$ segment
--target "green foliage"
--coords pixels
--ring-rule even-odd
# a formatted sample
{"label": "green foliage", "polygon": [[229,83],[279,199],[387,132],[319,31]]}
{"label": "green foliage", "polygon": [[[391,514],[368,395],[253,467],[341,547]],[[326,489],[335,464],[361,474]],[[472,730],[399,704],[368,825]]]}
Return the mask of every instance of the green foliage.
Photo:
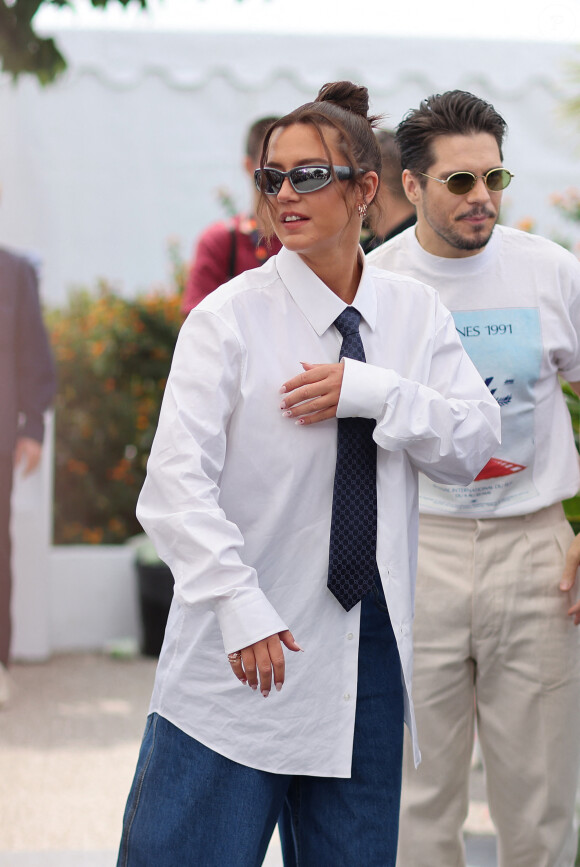
{"label": "green foliage", "polygon": [[[44,84],[56,78],[64,69],[66,64],[52,39],[39,37],[33,30],[33,17],[44,0],[16,0],[12,2],[0,0],[0,54],[3,70],[9,73],[15,78],[23,72],[31,72]],[[56,5],[63,5],[62,1]]]}
{"label": "green foliage", "polygon": [[[34,29],[34,16],[42,5],[62,6],[75,6],[71,0],[0,0],[0,57],[2,61],[2,69],[12,75],[14,79],[25,73],[34,74],[42,85],[52,82],[66,69],[66,62],[53,39],[39,37]],[[91,0],[93,7],[106,7],[109,2],[117,2],[125,6],[133,2],[138,3],[143,9],[147,8],[147,0]]]}
{"label": "green foliage", "polygon": [[55,405],[55,449],[54,540],[56,544],[79,543],[120,543],[141,531],[135,515],[136,500],[144,480],[147,462],[177,334],[183,319],[180,309],[183,269],[174,251],[175,285],[171,292],[159,290],[129,301],[103,284],[95,294],[81,288],[71,293],[67,307],[47,313],[47,319],[58,368],[59,388]]}

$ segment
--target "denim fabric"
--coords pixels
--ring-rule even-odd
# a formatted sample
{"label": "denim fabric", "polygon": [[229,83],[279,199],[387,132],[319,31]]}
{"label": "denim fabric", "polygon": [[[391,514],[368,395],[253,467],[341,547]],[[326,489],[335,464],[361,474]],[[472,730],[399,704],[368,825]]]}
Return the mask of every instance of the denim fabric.
{"label": "denim fabric", "polygon": [[396,859],[401,785],[403,734],[403,696],[399,656],[379,578],[369,594],[362,601],[357,700],[351,779],[294,777],[278,822],[285,867],[334,867],[355,863],[371,867],[392,867]]}
{"label": "denim fabric", "polygon": [[158,715],[153,713],[148,719],[134,781],[125,812],[123,834],[117,867],[248,867],[258,867],[262,862],[291,778],[267,773],[237,764],[207,748]]}
{"label": "denim fabric", "polygon": [[289,825],[283,833],[284,864],[302,867],[337,867],[356,862],[368,867],[390,867],[395,863],[398,827],[403,725],[403,697],[398,653],[384,601],[376,592],[364,598],[362,604],[358,692],[351,779],[277,775],[240,765],[208,749],[156,714],[149,716],[127,808],[117,867],[260,867],[283,804]]}

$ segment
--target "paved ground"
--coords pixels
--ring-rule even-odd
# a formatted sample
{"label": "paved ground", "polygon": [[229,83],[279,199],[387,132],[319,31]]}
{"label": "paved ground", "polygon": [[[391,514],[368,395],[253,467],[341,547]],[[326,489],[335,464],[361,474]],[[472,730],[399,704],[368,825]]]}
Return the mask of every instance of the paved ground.
{"label": "paved ground", "polygon": [[[43,664],[19,664],[11,667],[15,691],[10,707],[0,712],[0,867],[114,867],[124,805],[133,773],[154,674],[155,660],[142,658],[122,659],[90,654],[58,656]],[[475,770],[472,775],[472,802],[466,827],[469,867],[495,867],[495,841],[486,806],[482,770]],[[274,838],[268,852],[264,867],[282,867],[279,844]]]}

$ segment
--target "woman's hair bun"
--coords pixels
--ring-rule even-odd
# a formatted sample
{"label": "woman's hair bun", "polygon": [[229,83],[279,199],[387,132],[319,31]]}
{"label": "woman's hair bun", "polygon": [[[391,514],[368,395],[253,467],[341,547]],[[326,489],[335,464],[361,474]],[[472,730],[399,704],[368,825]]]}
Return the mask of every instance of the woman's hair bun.
{"label": "woman's hair bun", "polygon": [[367,118],[369,107],[369,97],[367,87],[356,85],[349,81],[339,81],[326,84],[322,86],[316,98],[315,102],[331,102],[346,110],[350,111],[363,117]]}

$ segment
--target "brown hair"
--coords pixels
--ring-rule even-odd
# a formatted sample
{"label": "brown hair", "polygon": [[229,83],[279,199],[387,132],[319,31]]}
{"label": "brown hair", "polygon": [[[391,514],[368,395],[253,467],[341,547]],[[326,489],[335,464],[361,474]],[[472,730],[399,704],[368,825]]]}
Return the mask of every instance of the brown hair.
{"label": "brown hair", "polygon": [[396,140],[394,131],[388,130],[377,130],[376,135],[381,152],[382,162],[381,183],[385,187],[397,198],[407,200],[402,181],[402,171],[400,151]]}
{"label": "brown hair", "polygon": [[[400,150],[402,167],[416,173],[427,172],[434,161],[431,144],[437,137],[456,134],[465,135],[476,133],[488,133],[496,139],[501,159],[503,159],[502,146],[507,129],[506,122],[490,103],[468,92],[456,90],[430,96],[421,101],[419,108],[410,110],[397,127],[396,140]],[[426,178],[419,177],[421,185],[426,184]]]}
{"label": "brown hair", "polygon": [[258,164],[263,144],[264,138],[270,126],[279,119],[279,116],[268,116],[257,119],[253,122],[248,129],[246,136],[245,147],[245,153],[252,161],[254,165]]}
{"label": "brown hair", "polygon": [[[356,85],[349,81],[340,81],[323,85],[314,101],[303,105],[276,121],[269,129],[265,136],[260,163],[261,169],[265,166],[270,142],[273,132],[297,124],[309,124],[315,127],[319,135],[329,163],[332,166],[330,150],[324,136],[324,127],[332,129],[337,133],[338,147],[343,156],[344,164],[349,166],[354,170],[352,179],[348,182],[350,186],[364,186],[358,170],[376,172],[380,180],[381,170],[381,154],[374,130],[382,116],[369,116],[369,99],[367,87]],[[258,214],[269,206],[268,197],[262,194],[258,206]],[[374,200],[367,205],[378,207]]]}

